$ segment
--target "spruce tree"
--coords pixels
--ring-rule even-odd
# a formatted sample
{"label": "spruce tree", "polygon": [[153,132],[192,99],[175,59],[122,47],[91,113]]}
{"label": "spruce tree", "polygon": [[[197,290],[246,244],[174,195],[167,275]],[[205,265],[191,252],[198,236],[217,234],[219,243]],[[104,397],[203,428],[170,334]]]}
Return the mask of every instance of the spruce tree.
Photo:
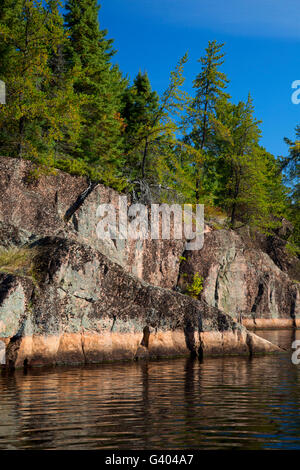
{"label": "spruce tree", "polygon": [[[152,90],[150,82],[147,73],[143,73],[139,72],[132,85],[126,89],[123,100],[124,106],[122,115],[125,122],[125,149],[127,157],[126,165],[129,171],[128,175],[133,179],[139,176],[143,178],[145,177],[146,154],[149,143],[148,131],[154,121],[159,110],[159,97],[157,93]],[[144,149],[142,150],[139,145],[140,140],[144,141]]]}
{"label": "spruce tree", "polygon": [[280,169],[287,184],[289,189],[288,208],[288,215],[294,226],[294,230],[289,240],[289,246],[292,253],[300,256],[300,126],[297,126],[295,130],[295,141],[287,138],[284,139],[289,148],[289,156],[280,159]]}
{"label": "spruce tree", "polygon": [[235,229],[237,222],[250,224],[267,232],[276,227],[276,216],[281,217],[285,208],[285,194],[281,179],[278,174],[275,158],[259,145],[259,141],[261,134],[259,127],[260,122],[254,118],[254,109],[250,94],[246,103],[241,102],[236,105],[223,100],[218,103],[216,109],[216,116],[223,124],[223,130],[227,129],[227,133],[216,131],[210,150],[213,156],[210,161],[214,163],[216,182],[214,195],[216,205],[225,208],[228,213],[231,227]]}
{"label": "spruce tree", "polygon": [[81,117],[79,111],[82,101],[79,96],[75,93],[74,86],[75,81],[79,74],[79,69],[75,66],[69,68],[67,64],[66,52],[68,45],[68,40],[64,30],[63,18],[58,9],[61,5],[60,0],[48,0],[47,9],[47,28],[49,33],[56,39],[49,49],[49,57],[48,61],[49,73],[49,79],[44,88],[46,92],[48,106],[53,110],[53,114],[51,122],[52,128],[54,159],[54,166],[76,173],[86,173],[71,156],[77,147],[81,126]]}
{"label": "spruce tree", "polygon": [[160,200],[164,191],[166,195],[170,192],[179,191],[180,185],[176,178],[177,161],[179,156],[178,148],[189,147],[180,141],[181,130],[181,115],[184,111],[189,100],[188,95],[181,89],[184,82],[183,71],[184,65],[187,61],[187,53],[180,60],[175,69],[171,72],[169,85],[160,98],[153,92],[147,75],[139,73],[134,82],[133,86],[127,89],[124,100],[124,117],[127,128],[125,132],[127,149],[126,157],[130,167],[130,179],[136,178],[139,185],[143,185],[156,200]]}
{"label": "spruce tree", "polygon": [[72,86],[64,76],[64,85],[53,93],[53,71],[50,64],[52,55],[57,53],[58,48],[64,41],[63,23],[59,20],[58,1],[50,0],[46,2],[29,0],[3,0],[0,9],[0,32],[1,36],[0,59],[0,78],[6,83],[7,95],[6,105],[2,107],[0,118],[0,148],[3,155],[28,158],[39,164],[43,164],[47,168],[54,167],[57,150],[57,142],[73,139],[79,126],[75,97],[72,91]]}
{"label": "spruce tree", "polygon": [[45,11],[41,3],[28,0],[3,0],[0,9],[0,29],[1,39],[0,78],[6,83],[7,101],[1,112],[1,150],[3,154],[22,157],[37,157],[43,146],[41,123],[46,113],[45,106],[45,94],[41,85],[47,80],[49,71],[47,67],[49,36],[45,27]]}
{"label": "spruce tree", "polygon": [[80,68],[81,72],[75,83],[75,91],[83,98],[84,102],[80,109],[83,124],[80,133],[80,140],[74,156],[87,163],[92,178],[102,180],[112,184],[115,177],[119,175],[123,162],[123,145],[122,138],[124,127],[122,118],[120,117],[121,99],[125,84],[118,67],[112,66],[111,59],[114,54],[112,47],[112,40],[106,39],[106,31],[100,30],[98,18],[99,8],[96,0],[68,0],[66,4],[65,25],[70,42],[67,55],[70,68],[76,66]]}
{"label": "spruce tree", "polygon": [[200,160],[194,162],[195,174],[195,191],[196,201],[199,202],[202,193],[201,188],[203,177],[203,162],[205,159],[207,147],[211,136],[212,128],[217,125],[222,125],[216,121],[215,111],[217,102],[221,99],[226,99],[230,96],[224,92],[228,82],[226,75],[218,70],[223,63],[224,53],[222,53],[223,44],[219,44],[215,41],[209,41],[205,56],[198,59],[202,66],[201,71],[194,81],[194,87],[196,91],[196,95],[191,104],[189,111],[189,120],[191,127],[191,132],[186,136],[185,141],[199,150],[201,156]]}

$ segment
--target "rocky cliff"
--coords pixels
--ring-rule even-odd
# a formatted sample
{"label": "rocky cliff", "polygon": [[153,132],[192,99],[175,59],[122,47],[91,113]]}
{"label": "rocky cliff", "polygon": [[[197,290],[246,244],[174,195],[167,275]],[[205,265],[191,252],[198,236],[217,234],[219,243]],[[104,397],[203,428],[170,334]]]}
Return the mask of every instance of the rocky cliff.
{"label": "rocky cliff", "polygon": [[[296,325],[299,314],[299,291],[297,283],[273,261],[270,255],[261,247],[253,247],[239,234],[226,230],[214,231],[207,225],[204,246],[199,252],[185,252],[185,240],[130,241],[118,240],[99,240],[96,235],[97,208],[100,203],[112,203],[118,208],[119,194],[99,184],[67,222],[67,214],[77,198],[88,185],[85,178],[75,177],[59,172],[34,178],[32,163],[21,160],[0,158],[0,247],[25,246],[32,251],[37,278],[3,271],[0,275],[0,338],[6,345],[6,362],[11,366],[69,363],[84,363],[114,360],[181,355],[189,352],[201,356],[208,354],[249,354],[278,351],[277,347],[249,332],[241,322],[259,326],[259,320],[280,320],[282,325]],[[204,289],[197,300],[184,295],[185,283],[197,272],[204,277]]]}
{"label": "rocky cliff", "polygon": [[[203,249],[198,252],[188,252],[184,254],[185,259],[181,264],[178,285],[184,289],[187,280],[191,279],[194,273],[198,272],[204,279],[204,288],[201,296],[209,305],[217,307],[248,327],[254,328],[295,327],[300,325],[300,309],[299,282],[289,277],[288,273],[280,269],[269,255],[261,248],[261,244],[255,243],[250,237],[246,238],[232,231],[226,230],[220,230],[205,234],[205,241]],[[286,266],[290,266],[289,257],[285,254]],[[294,267],[299,262],[294,259]]]}

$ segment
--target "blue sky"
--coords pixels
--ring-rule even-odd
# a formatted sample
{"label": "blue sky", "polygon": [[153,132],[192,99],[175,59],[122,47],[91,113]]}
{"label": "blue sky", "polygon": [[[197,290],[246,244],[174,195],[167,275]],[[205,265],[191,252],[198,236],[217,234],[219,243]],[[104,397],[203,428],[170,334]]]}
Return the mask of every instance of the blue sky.
{"label": "blue sky", "polygon": [[283,141],[284,136],[293,137],[295,125],[300,124],[300,105],[294,105],[291,100],[292,90],[291,85],[294,80],[300,80],[300,0],[101,0],[100,25],[102,29],[108,29],[108,37],[114,38],[114,44],[118,52],[115,58],[124,74],[128,74],[131,79],[141,70],[148,72],[153,88],[160,93],[168,86],[169,74],[184,53],[189,51],[189,61],[185,68],[186,83],[185,89],[192,94],[192,82],[199,69],[200,64],[196,60],[203,54],[208,41],[215,39],[225,43],[226,61],[223,68],[231,82],[228,90],[235,102],[246,99],[249,91],[253,96],[257,118],[263,121],[261,127],[263,134],[261,142],[268,150],[276,155],[286,154],[286,146]]}

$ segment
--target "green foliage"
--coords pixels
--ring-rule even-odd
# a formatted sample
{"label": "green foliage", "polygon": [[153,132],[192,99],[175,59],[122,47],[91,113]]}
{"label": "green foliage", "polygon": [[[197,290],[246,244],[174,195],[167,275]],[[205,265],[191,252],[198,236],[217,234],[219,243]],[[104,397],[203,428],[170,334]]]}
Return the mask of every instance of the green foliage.
{"label": "green foliage", "polygon": [[124,107],[122,115],[125,122],[125,144],[127,177],[132,180],[145,177],[145,171],[148,147],[151,145],[149,132],[155,133],[155,129],[153,128],[153,124],[159,111],[159,97],[157,93],[152,91],[150,82],[147,73],[142,74],[140,71],[132,85],[126,89],[123,99],[124,103]]}
{"label": "green foliage", "polygon": [[134,148],[138,140],[143,137],[146,132],[146,127],[151,125],[155,119],[159,109],[159,95],[154,91],[152,91],[151,85],[147,73],[142,74],[140,70],[131,87],[129,85],[125,91],[123,99],[124,103],[124,107],[122,115],[125,121],[125,130],[126,142],[125,146],[128,151],[133,148]]}
{"label": "green foliage", "polygon": [[58,168],[77,174],[85,175],[118,188],[124,187],[124,181],[120,182],[123,145],[122,139],[123,121],[120,116],[121,100],[125,84],[117,67],[112,67],[110,61],[112,54],[111,41],[105,39],[105,31],[100,31],[98,23],[98,8],[96,0],[74,1],[67,2],[67,11],[65,28],[59,10],[60,0],[16,0],[3,0],[0,9],[0,79],[6,82],[8,104],[1,106],[0,121],[0,152],[4,155],[29,159],[45,169]]}
{"label": "green foliage", "polygon": [[292,221],[295,228],[288,241],[288,250],[296,254],[300,244],[299,185],[300,125],[296,129],[296,141],[285,139],[289,147],[289,155],[278,160],[259,145],[261,134],[250,96],[246,102],[232,103],[226,91],[228,79],[221,70],[224,60],[223,45],[211,40],[203,57],[199,59],[201,69],[194,81],[194,97],[190,97],[184,90],[184,67],[188,59],[186,53],[171,73],[168,87],[161,96],[153,91],[147,74],[139,72],[131,87],[123,77],[118,67],[112,64],[113,41],[107,38],[107,30],[100,30],[97,0],[66,0],[64,20],[60,0],[2,0],[0,7],[0,79],[6,83],[7,105],[0,105],[0,155],[29,159],[35,163],[29,178],[38,178],[41,173],[54,173],[58,168],[72,174],[86,176],[92,181],[101,182],[118,190],[132,190],[142,200],[143,185],[159,202],[202,203],[206,205],[206,214],[218,228],[222,228],[217,218],[228,219],[231,229],[246,224],[269,234],[278,227],[283,216]]}
{"label": "green foliage", "polygon": [[186,198],[189,190],[188,171],[185,175],[186,168],[182,158],[183,152],[188,155],[197,151],[180,140],[184,123],[182,116],[191,98],[181,89],[184,83],[183,70],[188,58],[186,53],[176,66],[175,70],[171,72],[169,86],[159,100],[156,93],[152,91],[147,75],[139,73],[132,87],[128,88],[124,100],[124,116],[126,123],[125,137],[128,161],[130,170],[129,176],[131,180],[135,178],[147,181],[149,184],[160,188],[160,200],[167,202],[169,196],[174,199],[179,194]]}
{"label": "green foliage", "polygon": [[287,252],[293,256],[300,256],[300,247],[290,242],[288,242],[285,247]]}
{"label": "green foliage", "polygon": [[123,145],[122,134],[124,127],[123,120],[120,115],[121,100],[125,85],[118,67],[111,65],[111,59],[114,54],[112,47],[112,40],[106,39],[106,31],[100,30],[98,20],[99,7],[96,0],[67,0],[66,5],[65,25],[68,37],[67,56],[69,67],[78,68],[80,72],[74,81],[74,86],[77,96],[81,98],[82,103],[79,109],[81,121],[79,137],[76,147],[72,153],[73,157],[80,161],[80,169],[83,161],[90,169],[89,176],[101,180],[107,184],[118,178],[124,163],[123,156]]}
{"label": "green foliage", "polygon": [[300,245],[300,125],[295,129],[296,137],[295,141],[285,138],[285,141],[289,147],[289,156],[280,159],[280,168],[283,173],[283,177],[288,184],[289,192],[287,215],[287,218],[294,224],[294,230],[289,240],[289,244],[290,250],[293,250],[295,254],[299,255]]}
{"label": "green foliage", "polygon": [[213,220],[215,219],[224,221],[227,217],[227,215],[225,211],[219,207],[218,206],[210,205],[207,204],[205,207],[205,216],[206,220]]}
{"label": "green foliage", "polygon": [[212,130],[217,127],[221,130],[223,126],[222,122],[216,117],[216,108],[217,104],[221,99],[226,100],[230,97],[223,91],[227,87],[228,81],[226,75],[218,70],[224,62],[224,53],[222,53],[223,44],[219,44],[215,41],[209,41],[205,56],[200,58],[201,70],[194,81],[194,87],[196,90],[196,94],[189,107],[187,121],[191,128],[190,133],[186,135],[185,142],[189,144],[199,151],[197,157],[193,163],[195,183],[195,200],[198,202],[205,202],[200,198],[204,195],[203,180],[208,177],[204,162],[206,156],[207,148],[212,136]]}
{"label": "green foliage", "polygon": [[193,276],[192,282],[186,286],[186,293],[190,296],[194,298],[198,298],[203,289],[203,277],[200,276],[198,272],[196,272]]}
{"label": "green foliage", "polygon": [[258,126],[259,122],[253,116],[254,111],[250,95],[246,103],[241,102],[237,105],[230,103],[226,100],[221,100],[217,103],[216,110],[217,119],[223,123],[223,129],[227,128],[226,137],[216,127],[210,147],[208,159],[215,183],[212,189],[215,204],[225,209],[229,217],[231,227],[242,224],[250,224],[267,232],[277,226],[279,217],[283,215],[285,207],[285,192],[274,157],[259,146],[260,130]]}
{"label": "green foliage", "polygon": [[212,223],[211,221],[211,225],[214,231],[215,230],[224,230],[222,229],[227,228],[225,224],[223,225],[217,222],[213,221]]}
{"label": "green foliage", "polygon": [[47,167],[55,166],[55,159],[58,148],[62,141],[67,145],[73,145],[76,140],[80,124],[78,114],[78,101],[72,89],[73,73],[63,75],[58,87],[57,74],[51,65],[51,58],[59,54],[59,49],[65,44],[65,39],[62,22],[58,12],[59,1],[49,0],[45,2],[36,0],[3,0],[0,9],[0,78],[6,83],[7,95],[7,105],[1,106],[0,121],[0,147],[2,155],[24,157]]}

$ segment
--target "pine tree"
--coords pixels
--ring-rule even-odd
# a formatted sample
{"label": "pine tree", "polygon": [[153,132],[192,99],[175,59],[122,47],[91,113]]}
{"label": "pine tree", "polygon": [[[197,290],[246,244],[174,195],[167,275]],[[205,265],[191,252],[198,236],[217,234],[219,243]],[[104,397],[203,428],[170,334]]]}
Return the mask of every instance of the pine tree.
{"label": "pine tree", "polygon": [[[181,89],[184,82],[183,70],[188,58],[186,53],[178,63],[175,70],[171,72],[169,85],[165,91],[159,99],[156,93],[152,92],[148,77],[139,73],[132,87],[128,88],[125,95],[124,117],[128,127],[126,127],[127,157],[130,167],[130,178],[136,178],[139,185],[145,186],[152,195],[158,191],[154,198],[160,200],[171,192],[173,195],[183,190],[182,179],[182,174],[178,160],[180,156],[179,148],[186,150],[190,147],[179,140],[182,130],[181,116],[189,101],[189,96]],[[179,180],[175,178],[178,170]]]}
{"label": "pine tree", "polygon": [[285,176],[287,180],[291,185],[292,190],[291,193],[292,198],[296,201],[299,201],[300,197],[300,124],[295,130],[296,137],[295,141],[285,138],[284,140],[289,147],[289,153],[288,157],[282,158],[280,159],[280,163],[281,171],[285,172]]}
{"label": "pine tree", "polygon": [[[149,137],[147,134],[147,130],[152,127],[152,123],[156,121],[156,116],[159,110],[159,97],[157,93],[152,91],[151,85],[147,73],[142,74],[140,71],[134,81],[133,85],[127,88],[124,94],[124,106],[122,115],[125,122],[125,149],[127,157],[126,166],[129,170],[129,175],[133,180],[139,176],[145,178],[146,153],[149,142]],[[145,140],[144,145],[144,152],[141,152],[138,144],[141,139]]]}
{"label": "pine tree", "polygon": [[203,172],[203,162],[205,159],[207,147],[211,138],[212,128],[217,125],[221,126],[221,123],[216,121],[215,111],[217,102],[221,99],[228,99],[229,95],[224,92],[228,82],[226,75],[219,71],[219,67],[224,63],[222,49],[225,44],[219,44],[215,41],[209,41],[205,56],[199,59],[202,66],[201,71],[194,81],[194,87],[196,91],[196,95],[191,104],[189,111],[189,121],[192,128],[188,136],[186,136],[185,141],[200,151],[201,158],[194,163],[195,175],[195,196],[198,203],[201,197],[201,185],[204,177]]}
{"label": "pine tree", "polygon": [[66,7],[65,24],[70,42],[67,55],[70,68],[76,66],[81,69],[81,73],[75,83],[75,91],[85,100],[80,110],[83,123],[81,129],[79,145],[73,155],[78,159],[87,163],[92,178],[101,180],[112,184],[115,177],[119,176],[123,161],[123,146],[122,137],[124,126],[123,121],[120,116],[121,104],[121,98],[125,85],[118,67],[112,66],[111,59],[114,54],[112,47],[112,40],[105,39],[107,32],[99,29],[98,15],[99,7],[96,0],[67,0]]}
{"label": "pine tree", "polygon": [[215,189],[215,203],[227,210],[230,220],[231,227],[235,228],[237,223],[248,223],[266,231],[276,227],[276,217],[283,214],[285,206],[285,194],[281,179],[278,174],[275,158],[259,145],[259,141],[261,133],[259,127],[260,122],[253,117],[254,111],[252,100],[250,94],[246,103],[240,102],[237,106],[224,100],[219,101],[216,108],[217,117],[223,124],[222,130],[226,129],[227,133],[216,131],[210,150],[213,155],[210,162],[214,162],[217,183]]}
{"label": "pine tree", "polygon": [[67,67],[66,50],[68,45],[68,41],[64,29],[63,18],[59,11],[61,4],[59,0],[49,0],[47,7],[47,28],[49,32],[56,40],[49,49],[49,55],[48,64],[50,72],[48,81],[44,87],[47,95],[47,100],[49,108],[53,111],[51,122],[52,130],[54,158],[54,165],[59,168],[65,169],[75,173],[80,172],[80,165],[72,158],[72,154],[77,147],[81,125],[81,119],[79,111],[82,100],[75,92],[74,87],[74,83],[79,74],[79,69],[75,66],[71,68]]}
{"label": "pine tree", "polygon": [[7,95],[7,104],[3,108],[1,114],[1,143],[2,151],[5,155],[38,157],[38,152],[43,144],[41,137],[41,119],[45,113],[45,96],[41,86],[48,78],[47,59],[49,38],[45,26],[45,12],[41,4],[28,0],[4,0],[1,6],[0,25],[1,42],[3,46],[1,49],[0,72],[1,79],[6,83]]}
{"label": "pine tree", "polygon": [[51,55],[57,53],[58,48],[64,41],[63,26],[58,17],[58,1],[52,0],[47,2],[28,0],[4,0],[0,8],[0,26],[1,42],[0,55],[0,77],[6,83],[7,95],[6,105],[2,107],[0,118],[0,146],[2,155],[28,158],[48,168],[54,167],[58,141],[63,141],[68,133],[67,139],[73,139],[79,126],[72,88],[64,78],[64,85],[60,92],[53,93],[52,89],[53,73],[50,64]]}
{"label": "pine tree", "polygon": [[295,130],[295,140],[293,141],[287,138],[284,139],[289,148],[289,156],[280,159],[280,169],[283,174],[284,179],[288,185],[289,192],[288,215],[294,226],[294,231],[289,241],[289,245],[292,252],[294,254],[300,255],[300,126],[297,126]]}

